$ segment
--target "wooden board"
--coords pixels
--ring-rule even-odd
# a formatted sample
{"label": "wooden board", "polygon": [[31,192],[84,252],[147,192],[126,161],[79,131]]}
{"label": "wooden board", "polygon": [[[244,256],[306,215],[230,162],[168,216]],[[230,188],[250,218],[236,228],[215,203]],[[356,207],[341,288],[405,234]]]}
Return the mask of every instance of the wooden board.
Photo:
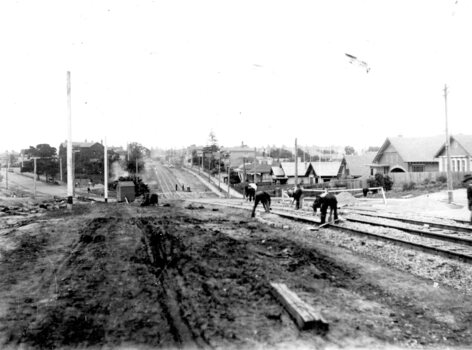
{"label": "wooden board", "polygon": [[314,310],[314,308],[307,304],[299,298],[297,294],[290,290],[285,284],[279,283],[270,283],[272,292],[274,295],[285,308],[295,321],[299,329],[303,330],[313,328],[328,331],[329,325],[322,317],[319,313]]}

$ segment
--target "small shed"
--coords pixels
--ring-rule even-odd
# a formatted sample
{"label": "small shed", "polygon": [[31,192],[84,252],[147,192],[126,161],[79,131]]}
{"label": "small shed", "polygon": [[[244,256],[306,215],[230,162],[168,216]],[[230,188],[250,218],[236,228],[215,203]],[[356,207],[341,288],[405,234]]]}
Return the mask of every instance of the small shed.
{"label": "small shed", "polygon": [[133,181],[119,181],[117,185],[117,201],[120,202],[125,201],[125,197],[130,202],[135,200],[135,185]]}

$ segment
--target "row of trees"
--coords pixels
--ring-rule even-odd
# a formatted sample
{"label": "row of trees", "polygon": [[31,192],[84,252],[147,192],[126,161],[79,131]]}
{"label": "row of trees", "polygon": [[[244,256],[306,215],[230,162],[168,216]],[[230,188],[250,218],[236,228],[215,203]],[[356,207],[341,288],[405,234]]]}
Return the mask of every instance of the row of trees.
{"label": "row of trees", "polygon": [[[38,176],[43,174],[47,178],[51,178],[55,179],[60,177],[61,163],[62,161],[62,174],[64,179],[67,175],[67,148],[61,145],[59,156],[56,148],[52,147],[48,144],[40,144],[35,147],[31,146],[27,149],[22,150],[24,160],[21,167],[22,172],[34,172],[34,160],[36,157],[36,171]],[[76,177],[103,177],[104,165],[104,147],[97,143],[96,148],[82,148],[73,151],[73,158],[75,174]],[[150,150],[136,142],[129,144],[126,156],[123,161],[120,157],[120,153],[110,148],[107,153],[109,164],[116,162],[120,162],[122,167],[130,173],[136,173],[136,164],[138,167],[138,172],[144,170],[145,158],[150,156]]]}

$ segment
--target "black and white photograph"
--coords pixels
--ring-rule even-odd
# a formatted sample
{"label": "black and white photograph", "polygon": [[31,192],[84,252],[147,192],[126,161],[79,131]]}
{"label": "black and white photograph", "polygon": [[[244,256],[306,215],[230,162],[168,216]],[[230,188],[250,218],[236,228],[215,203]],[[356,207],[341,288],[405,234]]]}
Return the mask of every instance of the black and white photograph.
{"label": "black and white photograph", "polygon": [[239,0],[1,0],[0,15],[0,350],[64,349],[119,350],[214,350],[471,349],[472,345],[472,1],[460,0]]}

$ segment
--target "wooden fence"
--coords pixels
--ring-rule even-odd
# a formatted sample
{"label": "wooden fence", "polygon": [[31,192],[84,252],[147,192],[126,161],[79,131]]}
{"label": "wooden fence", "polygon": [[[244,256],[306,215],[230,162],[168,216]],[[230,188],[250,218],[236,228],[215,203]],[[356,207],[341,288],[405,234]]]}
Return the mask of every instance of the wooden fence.
{"label": "wooden fence", "polygon": [[[391,173],[389,174],[394,184],[394,188],[401,188],[405,184],[414,183],[418,185],[430,183],[435,182],[444,182],[447,177],[447,172],[408,172],[406,173]],[[453,187],[461,187],[465,172],[451,172],[451,176],[453,184]]]}

